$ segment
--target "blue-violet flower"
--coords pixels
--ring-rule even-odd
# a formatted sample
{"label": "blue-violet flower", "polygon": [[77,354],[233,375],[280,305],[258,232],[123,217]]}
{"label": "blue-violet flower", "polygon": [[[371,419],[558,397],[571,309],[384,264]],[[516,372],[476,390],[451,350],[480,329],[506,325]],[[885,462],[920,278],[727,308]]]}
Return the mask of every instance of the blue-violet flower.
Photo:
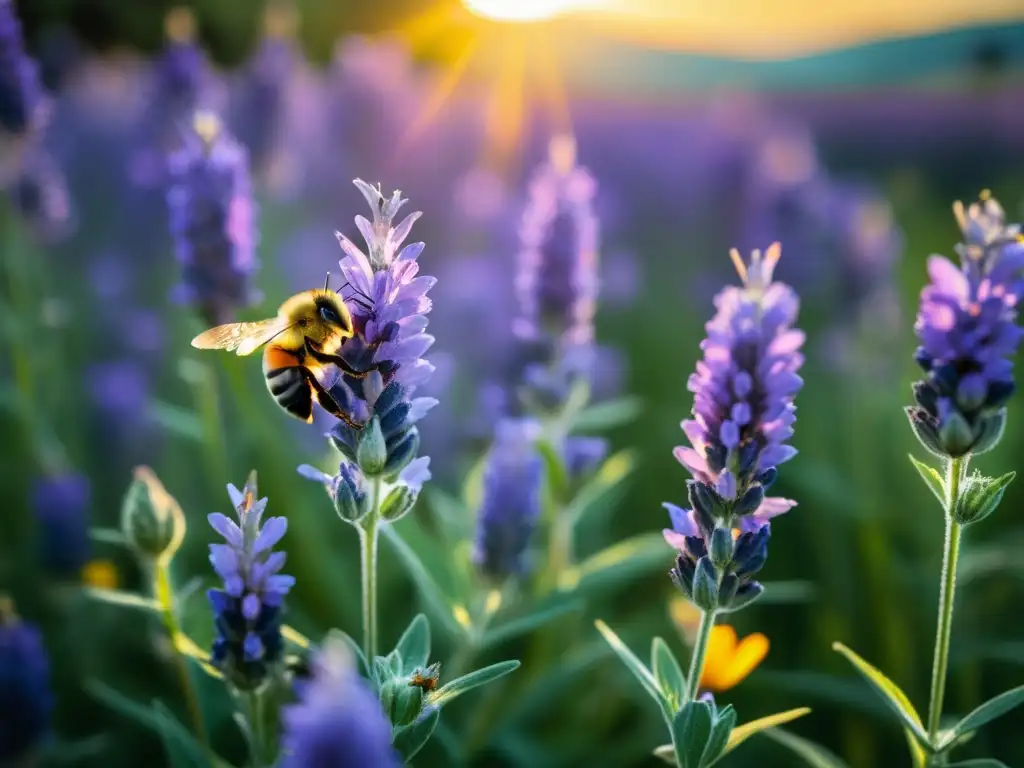
{"label": "blue-violet flower", "polygon": [[54,701],[50,687],[49,661],[41,634],[35,626],[22,622],[15,614],[9,599],[0,597],[0,713],[0,764],[15,764],[26,757],[44,738],[49,730]]}
{"label": "blue-violet flower", "polygon": [[392,746],[392,727],[375,694],[356,671],[351,654],[344,641],[336,637],[329,637],[313,661],[313,676],[297,685],[299,701],[285,707],[282,713],[283,732],[282,739],[283,755],[280,768],[396,768],[402,763]]}
{"label": "blue-violet flower", "polygon": [[915,357],[927,376],[913,386],[917,406],[906,409],[917,436],[928,449],[942,456],[957,457],[989,450],[999,441],[1005,422],[1005,405],[1015,389],[1011,359],[1022,339],[1022,330],[1017,324],[1017,303],[1024,287],[1024,245],[1020,225],[1006,225],[1005,214],[996,200],[985,193],[980,201],[965,209],[959,202],[954,209],[965,240],[956,247],[961,263],[959,268],[942,256],[930,256],[927,269],[932,282],[923,289],[915,328],[921,342]]}
{"label": "blue-violet flower", "polygon": [[47,572],[60,578],[76,579],[91,556],[91,541],[89,535],[89,517],[90,485],[87,479],[81,475],[68,473],[39,479],[34,483],[31,493],[31,506],[34,512],[39,532],[39,548],[42,567]]}
{"label": "blue-violet flower", "polygon": [[799,298],[789,286],[773,281],[773,271],[781,252],[777,242],[764,253],[754,251],[750,263],[744,263],[735,249],[731,254],[744,285],[727,287],[715,297],[716,315],[707,325],[708,338],[701,344],[704,355],[687,385],[694,394],[693,418],[681,424],[692,446],[675,448],[675,456],[694,476],[688,483],[689,510],[666,503],[674,528],[664,531],[667,542],[681,551],[672,576],[685,594],[704,610],[736,610],[760,594],[760,586],[749,578],[762,566],[767,555],[770,519],[793,508],[795,502],[780,498],[766,498],[765,492],[777,476],[777,466],[793,457],[797,451],[787,444],[795,421],[794,397],[803,384],[796,372],[802,365],[803,332],[792,327],[798,314]]}
{"label": "blue-violet flower", "polygon": [[257,238],[246,151],[226,131],[218,118],[211,113],[201,112],[195,116],[192,133],[184,147],[170,158],[171,185],[167,196],[176,255],[183,268],[182,281],[175,294],[179,300],[196,306],[210,325],[230,321],[236,309],[258,300],[258,295],[251,286],[251,279],[259,265],[254,252]]}
{"label": "blue-violet flower", "polygon": [[495,441],[486,460],[483,479],[483,496],[478,514],[473,560],[482,573],[494,581],[523,573],[527,568],[526,555],[532,535],[540,514],[543,461],[535,445],[540,433],[540,424],[531,419],[505,419],[497,424]]}
{"label": "blue-violet flower", "polygon": [[38,65],[25,51],[21,25],[16,15],[13,0],[0,0],[0,130],[14,136],[22,136],[39,126],[45,115],[46,98],[40,81]]}
{"label": "blue-violet flower", "polygon": [[294,577],[278,573],[286,561],[286,553],[272,551],[288,529],[285,517],[271,517],[262,523],[262,517],[267,505],[267,498],[257,500],[256,476],[253,472],[242,491],[229,484],[227,489],[240,524],[219,513],[208,515],[208,522],[227,542],[210,545],[210,559],[225,588],[208,590],[208,595],[214,614],[217,633],[213,648],[212,661],[238,689],[256,689],[267,677],[271,666],[280,660],[283,648],[280,626],[284,598],[294,584]]}
{"label": "blue-violet flower", "polygon": [[[358,432],[340,420],[330,433],[333,444],[351,461],[358,462],[365,473],[398,474],[417,454],[419,438],[415,425],[438,402],[433,398],[412,398],[415,389],[429,377],[435,367],[422,358],[435,339],[425,332],[432,303],[426,294],[436,281],[433,277],[419,275],[417,259],[425,245],[420,242],[401,247],[420,212],[412,213],[395,226],[392,221],[405,201],[398,190],[386,199],[379,189],[357,179],[354,183],[374,210],[373,222],[357,215],[356,224],[368,245],[366,255],[340,232],[337,236],[346,256],[339,263],[347,282],[342,292],[351,310],[357,336],[345,342],[341,353],[356,370],[371,371],[363,380],[344,377],[330,389],[341,407],[369,425]],[[386,444],[386,464],[371,470],[359,458],[359,446],[380,435]]]}

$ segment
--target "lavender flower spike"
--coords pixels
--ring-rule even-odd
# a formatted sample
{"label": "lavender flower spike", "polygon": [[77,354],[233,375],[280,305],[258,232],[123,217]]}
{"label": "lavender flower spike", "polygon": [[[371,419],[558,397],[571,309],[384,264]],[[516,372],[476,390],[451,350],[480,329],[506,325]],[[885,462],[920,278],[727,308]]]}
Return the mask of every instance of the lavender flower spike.
{"label": "lavender flower spike", "polygon": [[1015,389],[1011,361],[1024,333],[1017,323],[1017,304],[1024,288],[1024,244],[1020,225],[1006,225],[1004,212],[995,199],[983,192],[981,200],[965,210],[959,202],[954,209],[965,240],[956,247],[961,263],[959,268],[942,256],[932,256],[927,263],[931,283],[923,289],[915,328],[922,344],[914,355],[927,376],[913,386],[917,406],[906,409],[913,428],[924,445],[939,456],[957,457],[987,451],[999,441],[1005,422],[1005,405]]}
{"label": "lavender flower spike", "polygon": [[176,292],[177,298],[198,308],[206,321],[213,325],[230,321],[236,309],[256,301],[259,295],[251,288],[251,279],[259,265],[254,252],[257,238],[246,151],[226,132],[218,117],[209,112],[200,112],[195,115],[192,132],[184,147],[170,158],[171,185],[167,197],[176,254],[183,268],[182,281]]}
{"label": "lavender flower spike", "polygon": [[0,131],[15,137],[24,136],[45,121],[46,97],[40,80],[38,65],[25,51],[21,26],[15,12],[12,0],[0,0]]}
{"label": "lavender flower spike", "polygon": [[773,271],[782,250],[776,242],[763,254],[757,250],[746,264],[735,250],[731,254],[744,285],[727,287],[715,297],[716,314],[707,325],[708,338],[701,344],[704,354],[687,386],[695,395],[692,419],[681,424],[692,446],[675,448],[675,456],[694,476],[688,483],[689,509],[666,503],[674,528],[664,531],[667,542],[681,551],[672,576],[681,590],[703,610],[736,610],[756,598],[762,588],[752,578],[766,560],[770,518],[788,511],[795,503],[786,499],[764,497],[777,474],[777,466],[795,456],[796,450],[787,444],[795,422],[794,397],[803,384],[796,372],[802,366],[804,333],[792,327],[798,313],[799,299],[790,287],[773,281]]}
{"label": "lavender flower spike", "polygon": [[335,636],[329,636],[315,660],[312,679],[302,683],[299,689],[299,701],[284,708],[282,714],[283,727],[281,768],[313,768],[317,766],[330,766],[334,768],[397,768],[401,763],[392,745],[392,727],[375,694],[359,676],[345,641]]}
{"label": "lavender flower spike", "polygon": [[578,344],[591,342],[593,334],[593,319],[598,289],[597,263],[598,225],[592,208],[596,185],[589,173],[576,165],[576,149],[573,137],[561,136],[551,141],[548,162],[540,167],[530,186],[530,202],[524,214],[520,232],[522,245],[516,286],[522,313],[514,328],[521,336],[532,339],[547,338]]}
{"label": "lavender flower spike", "polygon": [[[369,426],[359,433],[340,421],[329,434],[336,447],[351,461],[359,463],[364,472],[393,475],[401,471],[416,455],[420,438],[414,425],[438,402],[432,398],[412,398],[413,392],[435,369],[423,356],[435,340],[425,332],[432,303],[426,294],[437,280],[420,274],[417,260],[425,245],[419,242],[401,247],[420,213],[412,213],[396,225],[392,222],[405,201],[398,190],[386,199],[379,189],[357,179],[354,183],[373,208],[373,222],[359,215],[355,221],[367,244],[366,255],[340,232],[337,236],[346,256],[339,263],[347,282],[343,290],[353,316],[357,337],[346,342],[342,353],[354,368],[373,372],[363,380],[345,378],[330,390],[337,401]],[[378,432],[385,443],[385,465],[374,469],[358,458],[360,444]]]}
{"label": "lavender flower spike", "polygon": [[540,424],[530,419],[506,419],[497,425],[495,442],[488,457],[483,476],[483,498],[477,517],[477,527],[473,560],[483,574],[497,581],[525,572],[527,566],[525,555],[540,514],[543,461],[534,444],[540,433]]}
{"label": "lavender flower spike", "polygon": [[288,529],[285,517],[262,518],[268,499],[257,499],[256,476],[254,471],[241,491],[229,483],[228,490],[240,524],[219,513],[208,515],[209,524],[225,539],[227,543],[210,545],[210,561],[224,584],[224,589],[210,589],[207,594],[213,610],[217,634],[213,648],[212,661],[239,690],[257,689],[267,678],[273,665],[280,660],[283,648],[280,626],[284,598],[294,584],[294,577],[278,573],[285,563],[286,553],[272,551]]}

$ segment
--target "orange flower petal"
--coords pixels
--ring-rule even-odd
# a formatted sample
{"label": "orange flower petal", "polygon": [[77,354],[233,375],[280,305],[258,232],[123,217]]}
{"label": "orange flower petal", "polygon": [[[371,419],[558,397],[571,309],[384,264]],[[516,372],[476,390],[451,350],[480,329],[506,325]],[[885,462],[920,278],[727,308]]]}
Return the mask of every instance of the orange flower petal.
{"label": "orange flower petal", "polygon": [[730,686],[722,687],[723,683],[728,680],[733,659],[736,653],[737,637],[735,629],[729,625],[717,625],[712,628],[705,657],[705,666],[700,681],[700,688],[716,691],[724,690]]}
{"label": "orange flower petal", "polygon": [[763,633],[755,633],[746,637],[739,643],[729,664],[726,673],[719,682],[725,686],[722,690],[734,687],[747,677],[765,658],[769,650],[770,644],[768,639]]}

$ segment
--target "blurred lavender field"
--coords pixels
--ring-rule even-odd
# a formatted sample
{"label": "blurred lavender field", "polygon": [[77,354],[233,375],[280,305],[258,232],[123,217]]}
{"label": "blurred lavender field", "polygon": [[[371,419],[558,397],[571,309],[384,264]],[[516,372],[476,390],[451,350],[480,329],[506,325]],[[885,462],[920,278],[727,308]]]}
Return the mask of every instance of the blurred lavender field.
{"label": "blurred lavender field", "polygon": [[[906,454],[918,450],[901,412],[915,374],[913,321],[928,254],[949,253],[958,236],[950,205],[991,188],[1013,221],[1024,219],[1024,75],[1021,24],[984,26],[933,76],[894,76],[892,86],[858,81],[856,67],[828,87],[750,87],[742,79],[713,88],[667,74],[656,89],[643,79],[643,47],[610,46],[615,83],[573,78],[602,39],[564,18],[538,28],[474,19],[455,7],[427,40],[417,32],[415,3],[390,10],[309,0],[292,8],[196,3],[194,10],[0,0],[0,87],[9,87],[19,15],[38,71],[26,75],[33,108],[24,114],[0,97],[0,245],[3,261],[0,415],[4,440],[0,589],[43,634],[55,700],[51,730],[28,723],[57,745],[44,765],[167,765],[160,739],[98,703],[83,684],[96,678],[145,703],[159,697],[181,714],[167,640],[137,615],[84,597],[81,585],[144,590],[148,576],[123,549],[89,538],[89,527],[116,528],[134,466],[151,466],[185,511],[190,534],[173,564],[181,587],[200,573],[181,620],[198,642],[212,643],[205,515],[225,507],[223,487],[258,469],[261,492],[288,521],[289,623],[318,638],[330,627],[359,632],[358,550],[316,487],[295,474],[300,463],[335,472],[338,460],[322,436],[331,421],[319,412],[313,427],[287,417],[267,396],[256,359],[196,355],[188,341],[215,320],[268,318],[290,294],[320,286],[342,257],[335,231],[354,237],[353,215],[364,210],[353,178],[400,190],[422,214],[415,238],[428,244],[418,263],[438,281],[430,293],[433,376],[418,391],[440,402],[418,428],[439,496],[471,497],[479,462],[537,353],[517,335],[517,263],[529,235],[528,210],[554,138],[569,136],[593,186],[582,192],[596,217],[599,292],[594,319],[593,400],[625,402],[633,415],[602,435],[636,461],[626,489],[578,534],[580,559],[626,537],[665,527],[663,501],[686,492],[671,452],[692,403],[687,387],[716,291],[734,276],[727,252],[783,244],[777,276],[799,292],[807,345],[794,458],[778,484],[799,505],[773,528],[773,555],[761,576],[779,591],[735,619],[741,635],[760,631],[771,641],[767,659],[729,695],[749,718],[804,704],[815,710],[791,729],[825,745],[855,768],[906,765],[905,737],[883,720],[885,708],[829,648],[840,639],[886,670],[916,701],[926,698],[942,534],[929,495],[907,469]],[[593,618],[605,618],[637,647],[655,633],[685,649],[682,629],[670,614],[672,555],[588,602],[558,664],[566,676],[509,706],[508,727],[480,735],[472,765],[657,765],[650,751],[665,739],[648,703],[592,631]],[[1020,485],[1009,488],[1001,516],[971,530],[965,555],[947,702],[959,714],[1003,688],[1024,683],[1024,525]],[[205,272],[190,262],[175,215],[196,110],[217,116],[235,159],[231,210],[206,212],[237,247],[230,262]],[[392,643],[421,604],[418,588],[390,554],[381,565],[381,635]],[[975,737],[969,749],[1024,766],[1019,711]],[[1009,472],[1024,446],[1018,395],[1000,453],[986,458],[986,472]],[[766,740],[738,751],[724,765],[794,766],[792,755]],[[211,737],[236,765],[246,753],[229,719]],[[417,765],[452,765],[444,741],[458,740],[454,726],[419,755]],[[437,529],[436,497],[427,491],[411,516],[426,532]],[[11,676],[0,657],[0,717],[16,722],[2,691]],[[469,721],[474,705],[452,705],[453,722]],[[220,701],[216,684],[197,682],[203,700]]]}

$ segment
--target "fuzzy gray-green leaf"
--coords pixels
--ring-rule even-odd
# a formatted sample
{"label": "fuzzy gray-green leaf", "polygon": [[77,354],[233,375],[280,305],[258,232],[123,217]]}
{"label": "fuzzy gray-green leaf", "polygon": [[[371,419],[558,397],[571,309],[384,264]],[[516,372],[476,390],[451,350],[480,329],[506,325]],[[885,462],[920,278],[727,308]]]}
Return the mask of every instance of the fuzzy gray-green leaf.
{"label": "fuzzy gray-green leaf", "polygon": [[1024,685],[1000,694],[984,703],[960,720],[953,729],[955,736],[960,736],[976,730],[982,726],[1024,703]]}
{"label": "fuzzy gray-green leaf", "polygon": [[913,455],[908,455],[911,461],[925,483],[935,496],[941,505],[945,506],[946,502],[945,495],[945,484],[942,476],[938,471],[926,464],[916,459]]}
{"label": "fuzzy gray-green leaf", "polygon": [[417,614],[396,645],[396,650],[402,661],[403,670],[406,675],[410,674],[418,668],[425,667],[429,660],[431,642],[429,622],[424,614]]}

